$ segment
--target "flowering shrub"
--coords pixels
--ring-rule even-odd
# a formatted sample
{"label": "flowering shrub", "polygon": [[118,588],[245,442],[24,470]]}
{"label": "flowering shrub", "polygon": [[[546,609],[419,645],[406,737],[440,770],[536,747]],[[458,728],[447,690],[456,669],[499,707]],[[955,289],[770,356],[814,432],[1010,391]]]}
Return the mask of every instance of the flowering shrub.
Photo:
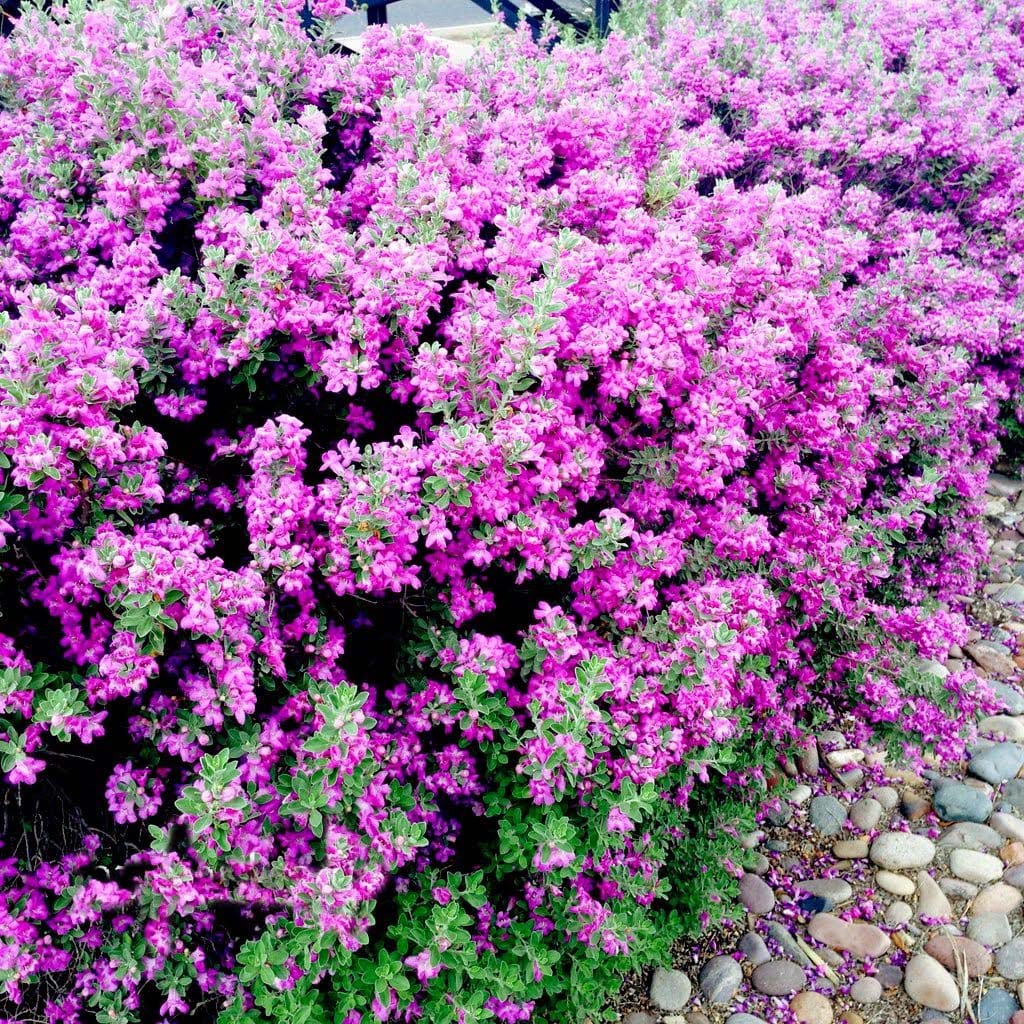
{"label": "flowering shrub", "polygon": [[998,410],[1018,379],[1021,357],[1023,7],[774,0],[637,18],[601,46],[538,47],[522,34],[496,41],[460,68],[416,32],[369,31],[359,58],[309,43],[296,0],[72,1],[48,14],[28,9],[0,48],[0,563],[6,595],[0,627],[0,750],[8,840],[0,866],[0,975],[11,1018],[54,1021],[447,1022],[596,1019],[615,972],[658,956],[735,892],[726,822],[814,714],[844,707],[868,730],[912,732],[944,754],[958,752],[962,717],[978,698],[965,672],[941,682],[912,668],[962,638],[960,620],[938,608],[977,567],[984,546],[974,523]]}

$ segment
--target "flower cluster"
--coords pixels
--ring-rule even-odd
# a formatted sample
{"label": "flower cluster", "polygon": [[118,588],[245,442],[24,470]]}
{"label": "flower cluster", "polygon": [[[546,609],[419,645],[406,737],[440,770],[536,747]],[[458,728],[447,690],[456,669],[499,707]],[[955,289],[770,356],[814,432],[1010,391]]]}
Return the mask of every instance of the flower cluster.
{"label": "flower cluster", "polygon": [[[0,1012],[57,1021],[385,1022],[562,1021],[599,1013],[607,979],[727,903],[736,879],[718,844],[724,810],[763,779],[815,712],[843,708],[867,731],[908,732],[951,755],[976,696],[971,678],[937,679],[913,667],[963,639],[963,621],[941,610],[985,557],[977,516],[998,413],[1024,366],[1024,160],[1024,7],[967,2],[781,0],[723,5],[624,4],[620,29],[602,44],[538,46],[524,32],[496,38],[459,66],[420,33],[370,29],[359,57],[310,39],[299,0],[104,0],[25,12],[0,47],[0,570],[5,597],[0,642],[0,784],[39,817],[43,839],[0,860]],[[47,832],[39,776],[77,808],[69,822]],[[322,2],[312,12],[333,18],[345,4]]]}

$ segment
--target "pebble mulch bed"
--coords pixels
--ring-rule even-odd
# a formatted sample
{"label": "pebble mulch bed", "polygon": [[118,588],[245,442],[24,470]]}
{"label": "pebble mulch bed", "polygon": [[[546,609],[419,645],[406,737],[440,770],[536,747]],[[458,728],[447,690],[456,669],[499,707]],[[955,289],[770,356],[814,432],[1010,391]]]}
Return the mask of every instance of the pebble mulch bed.
{"label": "pebble mulch bed", "polygon": [[961,766],[926,761],[923,769],[890,763],[879,748],[850,746],[841,726],[819,734],[790,771],[796,784],[784,798],[762,808],[760,829],[744,839],[757,861],[740,882],[745,919],[675,949],[672,965],[626,982],[619,1001],[621,1024],[1024,1024],[1024,642],[1024,482],[995,474],[990,480],[987,519],[991,537],[991,577],[978,596],[964,602],[975,626],[969,644],[950,650],[944,663],[926,663],[927,670],[943,675],[969,663],[989,682],[1001,706],[999,712],[978,722],[978,740]]}

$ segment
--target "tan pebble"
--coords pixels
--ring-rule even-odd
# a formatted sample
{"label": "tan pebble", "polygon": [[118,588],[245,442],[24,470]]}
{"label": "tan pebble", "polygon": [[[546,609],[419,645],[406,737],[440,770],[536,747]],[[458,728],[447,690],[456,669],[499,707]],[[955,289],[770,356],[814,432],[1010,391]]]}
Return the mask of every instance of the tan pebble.
{"label": "tan pebble", "polygon": [[906,897],[913,895],[916,890],[916,884],[912,879],[900,874],[880,869],[875,876],[877,884],[884,890],[897,896]]}
{"label": "tan pebble", "polygon": [[1006,866],[1014,866],[1024,863],[1024,843],[1017,841],[1007,843],[1000,849],[1000,857]]}
{"label": "tan pebble", "polygon": [[1004,882],[998,882],[983,889],[974,899],[972,906],[972,913],[977,914],[991,912],[998,912],[1012,914],[1020,905],[1024,897],[1018,889]]}
{"label": "tan pebble", "polygon": [[927,784],[925,779],[913,772],[907,769],[898,769],[887,767],[884,772],[889,779],[896,780],[914,788],[926,788]]}
{"label": "tan pebble", "polygon": [[826,754],[826,760],[833,769],[838,769],[859,763],[864,760],[865,756],[864,752],[860,750],[850,748],[833,752]]}
{"label": "tan pebble", "polygon": [[867,839],[860,839],[842,840],[835,843],[833,847],[833,855],[838,858],[848,860],[857,860],[867,858],[869,849]]}
{"label": "tan pebble", "polygon": [[869,791],[868,795],[877,800],[887,810],[893,810],[896,806],[898,802],[898,793],[893,787],[889,786],[876,787]]}
{"label": "tan pebble", "polygon": [[839,1021],[839,1024],[864,1024],[864,1019],[857,1011],[849,1010],[843,1013]]}
{"label": "tan pebble", "polygon": [[805,991],[798,994],[790,1003],[790,1009],[796,1019],[801,1024],[832,1024],[834,1017],[832,1006],[829,1000],[819,993],[811,991]]}

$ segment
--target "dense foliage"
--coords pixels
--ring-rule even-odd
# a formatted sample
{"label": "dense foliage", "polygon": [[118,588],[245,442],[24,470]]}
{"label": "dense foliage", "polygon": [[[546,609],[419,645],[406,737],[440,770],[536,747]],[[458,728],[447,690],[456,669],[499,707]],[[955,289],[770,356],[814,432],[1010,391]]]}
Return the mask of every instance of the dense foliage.
{"label": "dense foliage", "polygon": [[967,672],[942,681],[913,667],[961,638],[961,622],[935,604],[962,589],[984,554],[976,513],[999,407],[1019,379],[1024,238],[1024,6],[1014,0],[787,0],[631,8],[605,44],[540,48],[523,34],[494,42],[461,67],[416,33],[370,32],[358,58],[309,43],[296,0],[72,0],[46,14],[30,8],[0,47],[0,574],[0,745],[6,838],[0,866],[0,972],[11,1018],[24,1021],[447,1022],[596,1019],[614,971],[661,955],[672,939],[728,902],[733,882],[725,821],[805,724],[826,709],[852,711],[863,730],[908,730],[943,753],[956,753],[964,714],[979,697]]}

